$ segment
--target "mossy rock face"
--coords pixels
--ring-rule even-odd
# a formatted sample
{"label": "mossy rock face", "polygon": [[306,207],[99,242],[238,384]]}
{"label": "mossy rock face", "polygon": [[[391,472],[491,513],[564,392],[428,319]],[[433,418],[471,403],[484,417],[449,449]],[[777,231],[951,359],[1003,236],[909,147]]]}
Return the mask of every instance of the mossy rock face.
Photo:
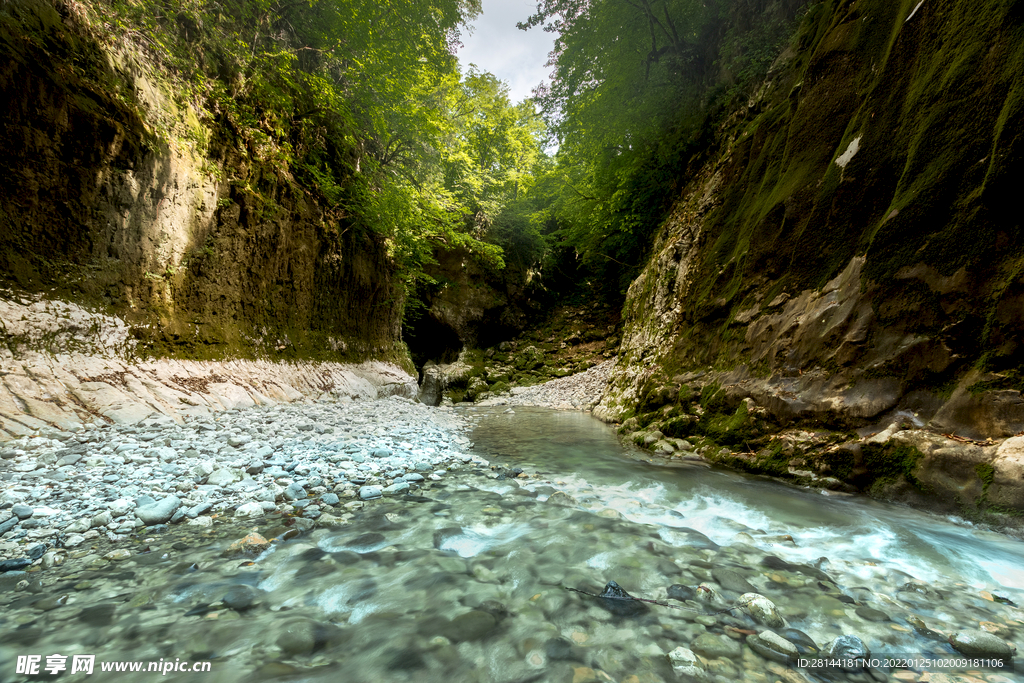
{"label": "mossy rock face", "polygon": [[536,371],[543,367],[545,358],[544,354],[541,350],[534,346],[527,346],[516,354],[513,360],[513,366],[518,370],[522,372],[531,372]]}
{"label": "mossy rock face", "polygon": [[[1020,26],[1019,2],[998,0],[981,10],[965,0],[934,6],[910,1],[860,0],[855,7],[839,2],[817,3],[805,14],[789,47],[792,57],[773,70],[756,97],[718,122],[704,164],[690,165],[675,209],[661,227],[649,262],[634,283],[624,306],[623,369],[605,405],[611,418],[635,407],[646,413],[662,404],[643,368],[655,367],[670,377],[699,371],[723,376],[742,368],[747,376],[776,379],[777,394],[760,403],[781,420],[846,428],[863,426],[908,395],[925,393],[942,401],[972,368],[996,374],[975,383],[974,391],[987,394],[1024,390],[1024,235],[1011,202],[1013,184],[1024,170],[1024,91],[1018,75],[1024,71],[1024,33],[1006,28]],[[1006,411],[1016,397],[1000,393],[991,400],[961,401],[963,416],[986,411],[999,419],[981,419],[973,438],[1006,437],[1024,429],[1024,410]],[[838,378],[851,386],[830,400],[802,400],[803,376],[811,371]],[[736,404],[704,384],[700,405],[718,414],[735,412]]]}

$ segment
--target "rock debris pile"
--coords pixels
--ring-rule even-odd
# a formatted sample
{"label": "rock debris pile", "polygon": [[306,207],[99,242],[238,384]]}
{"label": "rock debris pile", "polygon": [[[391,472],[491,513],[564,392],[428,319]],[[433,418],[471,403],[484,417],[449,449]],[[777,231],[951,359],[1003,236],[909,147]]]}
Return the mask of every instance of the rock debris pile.
{"label": "rock debris pile", "polygon": [[600,400],[607,388],[610,375],[616,361],[612,359],[594,366],[583,372],[549,381],[535,386],[513,388],[510,395],[488,399],[475,404],[482,405],[538,406],[566,410],[591,410]]}

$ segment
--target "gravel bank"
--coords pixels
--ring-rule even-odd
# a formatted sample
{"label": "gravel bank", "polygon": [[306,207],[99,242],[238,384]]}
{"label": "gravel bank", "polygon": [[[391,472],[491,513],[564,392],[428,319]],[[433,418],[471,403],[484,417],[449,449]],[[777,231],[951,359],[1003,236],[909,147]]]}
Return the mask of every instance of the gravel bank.
{"label": "gravel bank", "polygon": [[346,500],[367,499],[406,492],[426,481],[441,479],[449,469],[474,460],[466,451],[465,421],[450,408],[431,408],[399,396],[372,401],[345,400],[227,410],[208,417],[186,418],[183,425],[161,415],[130,426],[91,422],[76,431],[41,430],[39,435],[22,437],[0,447],[0,560],[0,572],[24,570],[33,564],[58,565],[69,548],[85,547],[102,535],[115,542],[152,527],[173,523],[209,527],[216,518],[258,517],[275,512],[296,514],[299,527],[328,526],[346,523]]}
{"label": "gravel bank", "polygon": [[493,405],[536,406],[565,410],[592,410],[606,391],[615,359],[611,359],[601,363],[583,372],[530,387],[516,387],[512,389],[511,395],[487,399],[476,404],[483,406]]}

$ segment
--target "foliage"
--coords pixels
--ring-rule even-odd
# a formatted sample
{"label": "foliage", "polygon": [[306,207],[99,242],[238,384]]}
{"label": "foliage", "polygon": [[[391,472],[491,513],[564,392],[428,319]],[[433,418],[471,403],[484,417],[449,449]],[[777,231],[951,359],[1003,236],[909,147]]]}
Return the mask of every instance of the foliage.
{"label": "foliage", "polygon": [[690,165],[706,152],[725,106],[754,89],[793,30],[787,5],[802,4],[786,0],[741,3],[727,0],[541,0],[536,13],[519,26],[524,29],[541,26],[558,34],[550,63],[553,79],[535,91],[559,148],[557,174],[560,190],[546,210],[554,223],[551,241],[571,247],[571,254],[614,294],[621,296],[643,266],[656,228],[666,217]]}
{"label": "foliage", "polygon": [[461,26],[480,11],[479,0],[402,0],[382,4],[373,0],[109,0],[106,31],[110,43],[128,40],[145,49],[177,76],[180,105],[204,111],[233,132],[241,155],[279,168],[316,194],[340,230],[355,227],[381,236],[406,282],[421,276],[435,249],[464,247],[494,269],[503,266],[500,246],[483,240],[485,228],[506,204],[527,192],[533,167],[542,155],[543,124],[529,103],[509,103],[506,86],[491,75],[473,69],[462,78],[454,53]]}

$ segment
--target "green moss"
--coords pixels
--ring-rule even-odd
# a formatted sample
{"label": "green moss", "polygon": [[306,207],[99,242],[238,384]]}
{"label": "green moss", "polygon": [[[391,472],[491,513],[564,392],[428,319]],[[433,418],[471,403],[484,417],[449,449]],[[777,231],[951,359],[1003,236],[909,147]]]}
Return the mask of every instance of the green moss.
{"label": "green moss", "polygon": [[850,477],[855,465],[855,456],[851,451],[843,449],[838,449],[825,452],[819,456],[821,462],[828,465],[831,475],[840,480],[845,481]]}
{"label": "green moss", "polygon": [[995,469],[991,463],[978,463],[975,468],[976,473],[983,486],[983,496],[994,481]]}
{"label": "green moss", "polygon": [[511,385],[506,381],[501,381],[495,383],[489,387],[489,391],[496,394],[509,392],[511,389]]}
{"label": "green moss", "polygon": [[784,452],[785,444],[779,440],[773,439],[769,444],[767,448],[759,452],[755,461],[759,469],[768,474],[781,477],[788,474],[788,470],[790,457]]}
{"label": "green moss", "polygon": [[741,402],[734,412],[730,415],[719,415],[703,421],[702,430],[705,435],[719,443],[730,445],[741,445],[751,440],[754,434],[749,421],[748,409],[745,402]]}
{"label": "green moss", "polygon": [[902,479],[921,489],[921,485],[914,475],[918,462],[924,455],[912,445],[890,442],[883,444],[877,444],[867,443],[862,446],[863,463],[868,472],[870,484],[885,484],[895,482]]}

